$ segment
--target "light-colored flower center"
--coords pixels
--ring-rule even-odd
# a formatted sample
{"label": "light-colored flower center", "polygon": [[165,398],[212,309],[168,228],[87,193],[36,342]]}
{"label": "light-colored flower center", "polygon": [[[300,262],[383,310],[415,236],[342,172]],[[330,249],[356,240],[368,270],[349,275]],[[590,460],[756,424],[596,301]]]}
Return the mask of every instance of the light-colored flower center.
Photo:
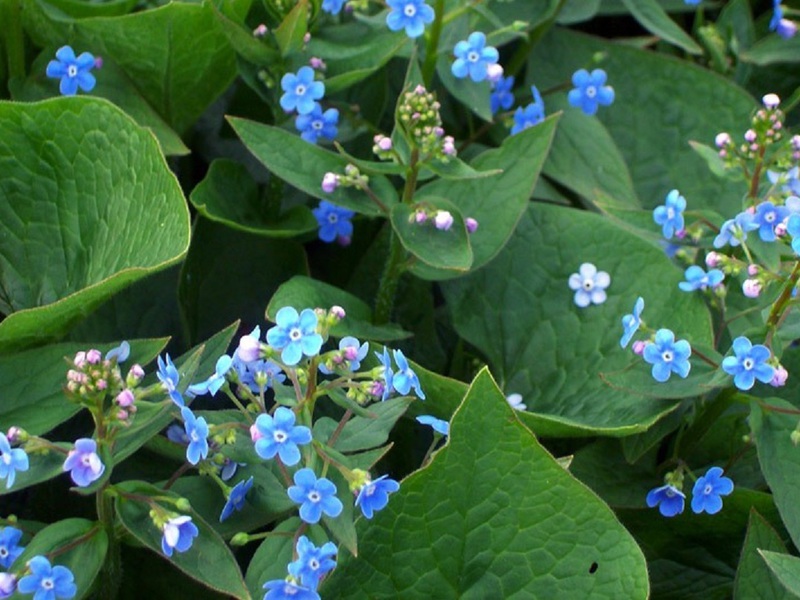
{"label": "light-colored flower center", "polygon": [[296,341],[301,339],[302,337],[302,332],[299,327],[295,327],[290,330],[289,335],[289,336],[292,341]]}
{"label": "light-colored flower center", "polygon": [[412,3],[409,3],[404,6],[403,12],[405,16],[410,18],[415,16],[417,12],[417,10],[416,6]]}
{"label": "light-colored flower center", "polygon": [[0,456],[2,456],[2,462],[7,465],[10,465],[12,461],[10,453],[2,453]]}
{"label": "light-colored flower center", "polygon": [[468,61],[473,63],[478,61],[480,59],[480,55],[477,51],[472,51],[468,53],[467,58]]}
{"label": "light-colored flower center", "polygon": [[91,466],[91,455],[89,454],[85,454],[81,457],[81,461],[84,466],[89,467]]}
{"label": "light-colored flower center", "polygon": [[200,440],[200,437],[197,431],[198,430],[192,430],[191,434],[190,435],[191,440],[195,442]]}
{"label": "light-colored flower center", "polygon": [[589,291],[593,290],[594,286],[595,285],[593,280],[589,279],[585,279],[583,282],[583,286],[584,290]]}
{"label": "light-colored flower center", "polygon": [[585,90],[585,96],[589,98],[593,98],[597,95],[597,91],[595,86],[587,86]]}
{"label": "light-colored flower center", "polygon": [[750,358],[745,358],[742,364],[743,368],[746,370],[751,370],[754,366],[754,361]]}
{"label": "light-colored flower center", "polygon": [[323,128],[324,124],[322,120],[315,120],[311,124],[313,129],[317,130],[321,130]]}
{"label": "light-colored flower center", "polygon": [[288,437],[287,433],[282,430],[276,430],[273,434],[273,438],[275,442],[280,443],[281,443],[285,442],[288,438]]}
{"label": "light-colored flower center", "polygon": [[54,584],[53,579],[49,577],[46,577],[41,579],[41,587],[45,590],[51,590],[54,588]]}
{"label": "light-colored flower center", "polygon": [[675,212],[673,208],[672,207],[668,207],[666,213],[667,211],[667,216],[669,220],[670,220],[674,219],[675,215]]}
{"label": "light-colored flower center", "polygon": [[313,558],[309,561],[309,568],[315,571],[319,569],[320,567],[320,563],[317,559]]}
{"label": "light-colored flower center", "polygon": [[312,490],[312,491],[308,493],[307,497],[309,501],[313,503],[317,503],[321,500],[321,496],[319,492],[315,490]]}
{"label": "light-colored flower center", "polygon": [[668,350],[662,352],[662,360],[667,363],[672,361],[674,357],[673,352]]}
{"label": "light-colored flower center", "polygon": [[0,546],[0,558],[6,558],[9,554],[9,552],[5,546]]}
{"label": "light-colored flower center", "polygon": [[306,91],[306,86],[302,84],[298,84],[295,89],[295,93],[297,96],[301,96],[305,95]]}
{"label": "light-colored flower center", "polygon": [[713,489],[712,485],[708,484],[705,485],[703,492],[706,495],[710,494],[713,490]]}
{"label": "light-colored flower center", "polygon": [[674,491],[673,490],[668,488],[665,493],[665,494],[668,498],[672,498],[676,495]]}
{"label": "light-colored flower center", "polygon": [[328,217],[327,218],[330,224],[335,224],[338,222],[338,215],[334,213],[329,213]]}
{"label": "light-colored flower center", "polygon": [[770,223],[774,222],[776,217],[775,213],[773,212],[768,212],[764,217],[765,222]]}
{"label": "light-colored flower center", "polygon": [[73,65],[69,65],[67,68],[67,75],[71,78],[72,78],[76,77],[78,73],[78,69],[77,66]]}

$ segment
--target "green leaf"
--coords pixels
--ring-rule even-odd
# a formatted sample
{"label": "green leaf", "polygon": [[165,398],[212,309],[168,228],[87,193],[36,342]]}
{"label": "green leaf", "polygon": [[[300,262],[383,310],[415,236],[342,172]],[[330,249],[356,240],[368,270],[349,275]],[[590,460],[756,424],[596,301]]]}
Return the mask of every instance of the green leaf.
{"label": "green leaf", "polygon": [[129,13],[137,5],[137,0],[109,0],[101,3],[91,2],[86,2],[82,0],[47,0],[50,5],[57,8],[70,17],[79,18],[105,16],[107,17],[123,15]]}
{"label": "green leaf", "polygon": [[[708,311],[699,295],[679,294],[676,287],[683,275],[658,248],[594,213],[533,203],[508,245],[494,261],[476,273],[442,285],[457,333],[484,353],[507,393],[521,393],[530,412],[521,413],[520,418],[540,435],[583,435],[594,433],[619,436],[644,431],[675,407],[674,403],[607,386],[600,375],[628,368],[649,374],[650,366],[618,345],[622,330],[616,325],[624,314],[630,313],[637,296],[643,295],[646,304],[643,319],[653,328],[670,327],[679,339],[688,338],[691,343],[710,344],[712,335]],[[568,278],[586,261],[612,275],[606,303],[580,309],[573,303],[574,292],[568,288]],[[650,382],[648,390],[659,384]],[[701,369],[696,360],[693,369]]]}
{"label": "green leaf", "polygon": [[725,168],[725,164],[718,151],[705,144],[690,139],[689,144],[706,163],[709,169],[715,176],[720,177],[731,176],[732,172]]}
{"label": "green leaf", "polygon": [[[238,23],[227,16],[215,6],[215,15],[232,48],[243,58],[254,65],[266,65],[279,64],[281,57],[279,52],[265,41],[254,36],[252,30]],[[221,6],[223,10],[231,5]]]}
{"label": "green leaf", "polygon": [[747,532],[736,574],[733,600],[745,600],[749,598],[760,598],[764,600],[788,598],[792,596],[778,583],[760,555],[760,551],[765,550],[785,554],[786,548],[775,530],[753,509],[750,514]]}
{"label": "green leaf", "polygon": [[455,77],[451,72],[452,56],[443,53],[439,57],[436,64],[437,73],[446,89],[456,100],[485,121],[490,122],[494,119],[490,106],[491,84],[487,81],[475,82],[468,77],[460,79]]}
{"label": "green leaf", "polygon": [[778,63],[795,63],[800,61],[800,39],[796,36],[787,40],[775,34],[771,34],[763,38],[754,44],[747,50],[739,54],[739,59],[745,62],[761,66],[765,66]]}
{"label": "green leaf", "polygon": [[566,0],[558,14],[557,23],[564,25],[582,22],[590,20],[596,15],[600,8],[601,0]]}
{"label": "green leaf", "polygon": [[423,164],[425,169],[442,178],[447,180],[476,179],[495,176],[503,172],[502,168],[483,171],[477,171],[469,165],[457,158],[451,158],[446,162],[435,160],[428,161]]}
{"label": "green leaf", "polygon": [[[437,269],[461,272],[469,270],[473,259],[472,252],[463,216],[455,205],[446,199],[419,194],[415,197],[416,205],[400,204],[394,206],[391,213],[391,223],[403,246],[414,256],[424,263]],[[429,210],[441,210],[450,212],[454,221],[451,228],[445,232],[436,228],[431,220],[424,223],[417,223],[413,217],[419,206]]]}
{"label": "green leaf", "polygon": [[335,443],[332,447],[340,452],[351,452],[375,448],[386,443],[389,438],[389,434],[397,421],[406,411],[414,399],[408,398],[398,398],[370,405],[369,410],[373,417],[365,417],[355,416],[346,423]]}
{"label": "green leaf", "polygon": [[[223,540],[193,509],[182,513],[192,517],[192,521],[199,530],[199,534],[193,541],[191,548],[183,553],[175,551],[169,560],[182,571],[197,581],[214,590],[226,593],[236,598],[246,599],[250,598],[236,560]],[[168,497],[177,500],[180,496],[140,481],[126,481],[115,486],[119,493],[116,499],[116,508],[120,523],[134,537],[158,555],[162,555],[161,544],[162,533],[154,524],[149,514],[152,503],[161,504],[157,499]],[[174,511],[174,504],[161,505],[169,511]]]}
{"label": "green leaf", "polygon": [[679,47],[691,54],[698,55],[704,53],[699,45],[682,29],[671,19],[656,0],[622,0],[626,7],[642,26],[663,40]]}
{"label": "green leaf", "polygon": [[29,454],[29,469],[25,471],[16,471],[14,485],[8,489],[5,479],[0,486],[0,496],[18,491],[45,481],[56,478],[64,473],[63,467],[68,451],[73,448],[71,443],[54,443],[62,451],[51,450]]}
{"label": "green leaf", "polygon": [[151,132],[142,129],[116,107],[104,100],[72,97],[31,104],[0,102],[0,164],[4,164],[4,183],[0,188],[0,262],[0,312],[11,313],[0,324],[0,353],[43,342],[64,334],[74,323],[124,287],[181,259],[189,243],[189,215],[180,187],[168,167]]}
{"label": "green leaf", "polygon": [[[291,185],[314,197],[327,200],[360,213],[370,215],[381,215],[385,210],[369,199],[365,193],[353,188],[339,188],[330,194],[323,193],[321,186],[322,178],[328,172],[343,173],[345,167],[349,162],[346,158],[303,140],[298,136],[278,128],[239,118],[229,117],[228,121],[253,155],[273,173]],[[372,175],[369,181],[369,187],[379,200],[387,209],[397,202],[397,193],[390,181],[381,175]]]}
{"label": "green leaf", "polygon": [[[800,558],[783,553],[774,552],[760,548],[758,551],[770,569],[789,593],[788,597],[795,598],[800,597]],[[785,593],[775,597],[787,597]]]}
{"label": "green leaf", "polygon": [[[478,375],[452,421],[448,443],[435,454],[430,465],[403,480],[400,491],[390,497],[389,504],[370,521],[361,520],[357,523],[361,546],[371,550],[355,559],[345,555],[321,591],[326,596],[356,598],[381,597],[470,597],[481,598],[532,597],[553,598],[602,597],[646,598],[648,593],[646,566],[639,548],[608,507],[567,472],[542,447],[528,429],[521,424],[486,370]],[[492,560],[501,555],[504,561]]]}
{"label": "green leaf", "polygon": [[294,52],[300,51],[303,47],[304,41],[304,37],[308,29],[307,21],[309,8],[308,5],[308,0],[299,0],[286,16],[283,21],[274,32],[275,39],[280,49],[281,53],[284,57]]}

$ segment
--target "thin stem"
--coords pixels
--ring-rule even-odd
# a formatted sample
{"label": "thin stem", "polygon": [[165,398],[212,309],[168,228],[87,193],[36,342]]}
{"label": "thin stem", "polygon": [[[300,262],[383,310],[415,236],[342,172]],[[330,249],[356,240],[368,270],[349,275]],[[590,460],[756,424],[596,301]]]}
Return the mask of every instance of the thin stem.
{"label": "thin stem", "polygon": [[789,277],[786,286],[779,297],[774,304],[767,320],[767,327],[774,327],[778,322],[787,304],[791,299],[792,292],[800,275],[800,261],[798,261]]}
{"label": "thin stem", "polygon": [[357,187],[366,194],[379,208],[383,213],[388,214],[389,210],[385,203],[383,203],[371,189],[366,185],[362,186]]}
{"label": "thin stem", "polygon": [[186,462],[174,472],[170,478],[163,487],[162,489],[166,491],[170,489],[172,485],[176,482],[178,478],[186,472],[192,465]]}
{"label": "thin stem", "polygon": [[353,413],[350,409],[347,409],[339,423],[337,427],[332,434],[328,440],[327,445],[334,448],[336,442],[344,427],[351,417]]}
{"label": "thin stem", "polygon": [[707,356],[694,348],[692,348],[692,355],[696,356],[704,362],[705,362],[714,368],[718,368],[720,365]]}
{"label": "thin stem", "polygon": [[751,180],[748,196],[751,199],[757,199],[758,195],[758,189],[761,172],[764,162],[764,156],[766,149],[764,145],[760,145],[757,160]]}
{"label": "thin stem", "polygon": [[431,28],[426,47],[426,55],[422,69],[423,81],[425,86],[429,88],[432,82],[433,75],[435,71],[438,51],[438,46],[443,24],[445,0],[437,0],[434,7],[435,17]]}

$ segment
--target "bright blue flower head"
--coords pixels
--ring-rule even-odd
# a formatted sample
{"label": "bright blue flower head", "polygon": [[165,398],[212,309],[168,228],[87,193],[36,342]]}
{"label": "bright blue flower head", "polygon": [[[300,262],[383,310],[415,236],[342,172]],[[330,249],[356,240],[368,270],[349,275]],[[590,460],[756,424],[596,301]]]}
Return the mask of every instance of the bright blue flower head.
{"label": "bright blue flower head", "polygon": [[747,337],[739,336],[733,342],[734,357],[723,358],[722,367],[725,372],[734,376],[734,383],[739,390],[748,390],[752,388],[756,378],[763,383],[770,383],[775,373],[775,368],[766,362],[771,358],[771,351],[764,345],[753,345]]}
{"label": "bright blue flower head", "polygon": [[225,382],[227,373],[232,368],[233,360],[230,356],[224,355],[217,360],[215,368],[215,373],[205,381],[189,386],[186,391],[187,395],[191,397],[208,394],[215,395]]}
{"label": "bright blue flower head", "polygon": [[599,105],[607,106],[613,103],[615,95],[612,87],[605,85],[607,77],[606,72],[601,69],[595,69],[590,73],[583,68],[573,73],[572,82],[575,88],[568,93],[568,100],[570,105],[578,107],[587,115],[594,115],[597,111]]}
{"label": "bright blue flower head", "polygon": [[177,388],[180,376],[177,369],[171,360],[169,354],[166,354],[166,361],[159,355],[157,360],[158,368],[156,375],[161,382],[164,389],[169,395],[171,400],[179,407],[183,407],[185,404],[182,396]]}
{"label": "bright blue flower head", "polygon": [[384,380],[383,384],[384,384],[381,401],[387,400],[392,390],[394,373],[391,366],[391,359],[387,349],[385,346],[382,354],[375,352],[375,356],[377,357],[383,368],[383,372],[382,375]]}
{"label": "bright blue flower head", "polygon": [[800,214],[792,214],[789,219],[787,225],[787,231],[792,237],[792,248],[796,254],[800,254]]}
{"label": "bright blue flower head", "polygon": [[63,46],[56,53],[56,59],[49,62],[46,69],[46,75],[51,78],[60,78],[59,90],[62,95],[68,96],[76,95],[78,88],[88,93],[94,89],[96,82],[95,78],[90,72],[95,64],[95,57],[88,52],[84,52],[76,58],[74,51],[70,46]]}
{"label": "bright blue flower head", "polygon": [[181,415],[184,421],[184,427],[186,434],[190,440],[186,451],[187,459],[190,464],[195,465],[202,459],[207,458],[209,450],[207,438],[209,431],[208,425],[204,417],[196,417],[188,407],[181,408]]}
{"label": "bright blue flower head", "polygon": [[14,562],[22,553],[25,549],[19,543],[22,537],[22,531],[13,527],[8,526],[0,530],[0,568],[9,569]]}
{"label": "bright blue flower head", "polygon": [[723,470],[718,467],[711,467],[704,476],[697,479],[693,488],[692,493],[693,497],[691,503],[692,510],[698,514],[704,512],[711,514],[715,514],[721,510],[722,506],[722,501],[720,496],[728,495],[734,490],[734,484],[730,478],[722,476]]}
{"label": "bright blue flower head", "polygon": [[656,333],[654,342],[646,344],[643,355],[645,361],[653,365],[652,370],[652,377],[659,382],[666,382],[673,372],[684,378],[688,376],[691,366],[689,360],[691,353],[690,344],[685,340],[675,341],[674,333],[668,329],[659,329]]}
{"label": "bright blue flower head", "polygon": [[683,213],[686,207],[686,199],[676,190],[672,190],[667,194],[664,206],[659,206],[654,209],[653,216],[655,223],[662,226],[662,233],[665,238],[670,239],[675,233],[684,230],[684,218]]}
{"label": "bright blue flower head", "polygon": [[499,56],[497,49],[486,45],[486,36],[481,32],[472,32],[466,40],[459,41],[454,48],[454,54],[456,59],[451,66],[451,73],[458,78],[465,78],[469,76],[474,82],[480,82],[486,79],[489,65],[497,63]]}
{"label": "bright blue flower head", "polygon": [[571,275],[568,281],[569,288],[575,291],[574,298],[574,302],[579,308],[584,308],[592,304],[601,304],[605,302],[607,297],[605,290],[610,284],[610,277],[608,273],[604,271],[597,271],[596,266],[590,263],[583,263],[579,268],[579,272]]}
{"label": "bright blue flower head", "polygon": [[123,363],[129,357],[130,353],[130,344],[126,341],[122,341],[119,346],[112,349],[107,352],[105,356],[105,360],[116,360],[117,364]]}
{"label": "bright blue flower head", "polygon": [[763,241],[772,242],[776,240],[775,227],[788,217],[790,213],[789,209],[784,206],[776,206],[769,202],[763,202],[757,206],[754,218],[755,222],[759,229],[759,235]]}
{"label": "bright blue flower head", "polygon": [[317,101],[324,96],[325,88],[323,83],[315,80],[314,70],[308,66],[303,66],[296,73],[286,73],[281,80],[281,86],[284,92],[280,99],[280,104],[283,109],[288,112],[295,110],[301,115],[310,114],[313,110]]}
{"label": "bright blue flower head", "polygon": [[34,600],[53,600],[57,598],[69,599],[74,597],[77,592],[77,587],[74,582],[74,575],[68,568],[58,565],[53,567],[44,556],[36,556],[27,563],[32,573],[20,579],[17,588],[18,592],[25,594],[34,594]]}
{"label": "bright blue flower head", "polygon": [[421,424],[430,426],[437,432],[445,436],[449,435],[449,422],[444,420],[439,419],[430,415],[421,415],[415,418]]}
{"label": "bright blue flower head", "polygon": [[641,316],[644,306],[644,301],[642,297],[639,297],[636,301],[634,306],[633,313],[625,315],[622,319],[623,334],[620,340],[620,346],[625,349],[634,335],[638,330],[641,324]]}
{"label": "bright blue flower head", "polygon": [[687,268],[685,272],[685,281],[679,283],[679,288],[685,292],[689,292],[697,290],[704,290],[709,287],[713,288],[720,284],[724,279],[724,273],[718,269],[710,269],[707,274],[700,266],[694,265]]}
{"label": "bright blue flower head", "polygon": [[679,490],[671,485],[665,485],[649,491],[646,497],[647,506],[651,508],[658,506],[661,514],[666,517],[673,517],[683,512],[685,501],[685,495]]}
{"label": "bright blue flower head", "polygon": [[27,454],[23,449],[19,448],[12,449],[7,437],[4,433],[0,432],[0,479],[6,479],[6,489],[12,488],[16,475],[16,471],[27,471],[29,467],[29,460]]}
{"label": "bright blue flower head", "polygon": [[102,476],[105,470],[105,467],[96,451],[97,445],[95,440],[88,438],[81,438],[76,441],[73,449],[69,451],[68,455],[63,466],[63,471],[70,471],[70,475],[74,483],[80,487],[87,487]]}
{"label": "bright blue flower head", "polygon": [[529,104],[525,107],[518,107],[514,115],[514,124],[511,130],[511,135],[514,135],[543,121],[545,117],[545,108],[543,100],[536,86],[531,86],[534,102]]}
{"label": "bright blue flower head", "polygon": [[249,479],[240,481],[231,489],[218,521],[222,522],[231,516],[234,511],[241,511],[244,507],[245,498],[250,489],[252,488],[254,480],[253,475]]}
{"label": "bright blue flower head", "polygon": [[320,595],[315,591],[288,580],[272,580],[267,582],[263,585],[263,589],[268,590],[263,600],[320,600]]}
{"label": "bright blue flower head", "polygon": [[323,112],[320,104],[315,102],[313,110],[310,113],[298,115],[295,121],[296,128],[301,134],[301,138],[311,143],[316,143],[320,137],[329,140],[334,140],[338,132],[337,128],[339,116],[339,112],[336,108],[331,108]]}
{"label": "bright blue flower head", "polygon": [[258,360],[254,362],[245,364],[238,370],[241,383],[248,386],[255,393],[260,393],[263,381],[263,388],[266,389],[274,386],[275,382],[281,383],[287,379],[280,366],[272,360]]}
{"label": "bright blue flower head", "polygon": [[296,550],[298,559],[288,564],[288,570],[291,575],[311,590],[316,590],[322,577],[336,566],[334,558],[337,553],[337,546],[332,542],[326,542],[322,547],[316,547],[306,536],[302,536],[297,540]]}
{"label": "bright blue flower head", "polygon": [[433,9],[426,4],[424,0],[386,0],[386,4],[391,9],[387,16],[386,21],[388,28],[393,31],[405,29],[407,37],[416,38],[423,34],[426,24],[432,23],[435,17],[435,13]]}
{"label": "bright blue flower head", "polygon": [[740,245],[747,237],[747,233],[760,227],[756,222],[753,215],[747,212],[740,212],[734,219],[730,219],[724,222],[720,229],[720,233],[716,237],[713,243],[715,248],[720,248],[728,244],[734,247]]}
{"label": "bright blue flower head", "polygon": [[174,549],[181,553],[188,550],[192,545],[193,539],[199,535],[199,530],[192,520],[190,516],[179,516],[169,520],[163,527],[162,546],[162,550],[167,557],[171,557]]}
{"label": "bright blue flower head", "polygon": [[322,10],[331,14],[335,15],[340,13],[345,2],[345,0],[323,0],[321,7]]}
{"label": "bright blue flower head", "polygon": [[309,444],[312,440],[312,433],[308,427],[295,425],[296,415],[291,409],[282,406],[277,408],[273,416],[266,414],[259,415],[254,426],[259,435],[255,442],[255,451],[262,459],[271,459],[278,455],[285,465],[293,466],[299,462],[301,457],[298,445]]}
{"label": "bright blue flower head", "polygon": [[316,331],[318,320],[313,310],[305,308],[299,315],[293,307],[283,307],[276,313],[276,325],[267,331],[267,342],[274,348],[281,351],[281,360],[287,365],[292,366],[298,364],[304,355],[309,357],[317,355],[322,345],[322,338]]}
{"label": "bright blue flower head", "polygon": [[400,487],[397,481],[390,479],[385,475],[377,479],[366,483],[360,490],[355,502],[355,505],[361,508],[363,514],[368,520],[373,517],[374,512],[382,510],[388,503],[388,495],[399,490]]}
{"label": "bright blue flower head", "polygon": [[287,492],[291,500],[301,505],[299,512],[301,519],[307,523],[312,524],[318,523],[323,513],[328,516],[334,518],[339,516],[343,509],[342,503],[336,495],[337,490],[335,484],[326,478],[317,478],[313,470],[309,468],[302,468],[294,474],[294,485],[289,487]]}
{"label": "bright blue flower head", "polygon": [[[360,343],[357,338],[350,336],[346,336],[340,340],[339,346],[341,362],[341,366],[346,367],[349,371],[354,372],[360,369],[361,361],[365,359],[368,352],[369,346],[369,342]],[[319,364],[320,371],[325,374],[330,374],[333,372],[324,364]]]}
{"label": "bright blue flower head", "polygon": [[420,399],[425,400],[425,395],[421,389],[419,379],[415,372],[410,368],[409,364],[401,350],[393,350],[394,359],[398,369],[393,375],[393,379],[392,384],[395,390],[402,395],[408,395],[412,387],[415,393]]}
{"label": "bright blue flower head", "polygon": [[317,208],[313,209],[312,212],[317,220],[320,228],[318,233],[320,240],[329,243],[334,241],[338,238],[351,238],[353,231],[353,226],[351,220],[355,214],[354,211],[341,207],[324,200],[322,200]]}
{"label": "bright blue flower head", "polygon": [[492,114],[496,114],[500,109],[509,110],[512,106],[514,102],[514,97],[512,89],[514,85],[515,80],[512,75],[507,77],[500,77],[493,87],[490,97],[490,105]]}

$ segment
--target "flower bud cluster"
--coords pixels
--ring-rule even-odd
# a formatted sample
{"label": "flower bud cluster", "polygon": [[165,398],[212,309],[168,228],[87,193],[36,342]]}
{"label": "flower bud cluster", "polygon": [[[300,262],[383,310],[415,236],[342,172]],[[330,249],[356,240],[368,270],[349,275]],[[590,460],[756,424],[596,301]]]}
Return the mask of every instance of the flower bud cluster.
{"label": "flower bud cluster", "polygon": [[359,189],[364,189],[368,187],[369,179],[367,175],[361,174],[359,168],[352,164],[348,164],[344,170],[344,174],[339,174],[332,172],[325,173],[321,185],[322,190],[327,193],[333,193],[338,187],[355,187]]}
{"label": "flower bud cluster", "polygon": [[[408,219],[410,223],[422,224],[431,222],[436,229],[443,231],[449,231],[454,223],[454,217],[449,211],[437,209],[419,205],[414,212],[410,215]],[[465,228],[470,235],[478,229],[479,224],[477,220],[471,217],[466,217],[464,221]]]}
{"label": "flower bud cluster", "polygon": [[403,97],[403,101],[398,108],[398,117],[412,144],[420,150],[424,158],[430,157],[445,162],[457,154],[453,137],[445,135],[439,111],[441,106],[434,94],[427,91],[424,86],[419,85],[412,91],[406,92]]}

